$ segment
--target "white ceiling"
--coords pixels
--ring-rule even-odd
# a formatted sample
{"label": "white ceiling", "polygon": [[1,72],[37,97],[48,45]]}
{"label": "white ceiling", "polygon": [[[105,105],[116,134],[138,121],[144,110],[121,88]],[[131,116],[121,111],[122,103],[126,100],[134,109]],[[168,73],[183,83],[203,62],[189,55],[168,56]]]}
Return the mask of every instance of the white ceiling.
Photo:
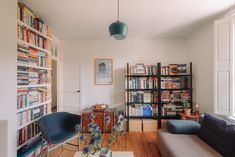
{"label": "white ceiling", "polygon": [[[184,36],[209,18],[229,8],[235,4],[235,0],[120,0],[120,20],[128,24],[129,29],[128,38],[145,38],[168,37],[175,37]],[[58,37],[62,39],[104,39],[109,38],[108,28],[111,23],[116,20],[117,8],[117,0],[23,0],[30,8],[47,22],[51,26]]]}

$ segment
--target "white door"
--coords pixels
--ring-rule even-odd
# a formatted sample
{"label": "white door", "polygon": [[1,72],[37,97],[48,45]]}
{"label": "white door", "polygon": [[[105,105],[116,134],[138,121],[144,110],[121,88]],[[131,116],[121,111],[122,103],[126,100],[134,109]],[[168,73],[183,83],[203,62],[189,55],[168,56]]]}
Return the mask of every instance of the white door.
{"label": "white door", "polygon": [[80,113],[80,68],[79,63],[70,61],[64,61],[62,65],[62,84],[61,101],[61,105],[60,110],[68,112],[78,114]]}

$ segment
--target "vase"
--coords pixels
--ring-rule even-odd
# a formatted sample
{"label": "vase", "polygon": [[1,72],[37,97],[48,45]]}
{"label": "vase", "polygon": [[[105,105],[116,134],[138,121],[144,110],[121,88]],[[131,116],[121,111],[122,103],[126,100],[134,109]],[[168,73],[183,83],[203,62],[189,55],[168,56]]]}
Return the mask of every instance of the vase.
{"label": "vase", "polygon": [[191,113],[191,109],[184,109],[184,114],[186,115],[190,115]]}
{"label": "vase", "polygon": [[99,157],[112,157],[112,154],[110,149],[105,147],[106,148],[103,148],[101,149]]}

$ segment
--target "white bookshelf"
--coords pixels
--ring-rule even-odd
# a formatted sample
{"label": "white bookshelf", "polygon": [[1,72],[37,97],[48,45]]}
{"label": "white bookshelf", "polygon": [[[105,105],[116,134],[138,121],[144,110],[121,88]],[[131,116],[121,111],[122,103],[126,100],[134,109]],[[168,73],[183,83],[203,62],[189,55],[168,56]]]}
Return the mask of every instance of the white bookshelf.
{"label": "white bookshelf", "polygon": [[[39,102],[29,106],[29,102],[25,103],[28,105],[23,104],[28,107],[25,107],[18,109],[16,114],[18,115],[22,113],[23,112],[42,106],[47,105],[47,109],[46,113],[48,114],[51,112],[48,110],[52,101],[50,100],[48,100],[44,102]],[[20,20],[17,20],[17,25],[23,26],[25,28],[51,42],[52,42],[52,47],[57,41],[53,38],[52,38],[28,25]],[[38,50],[39,51],[41,51],[47,53],[47,59],[50,60],[51,60],[52,56],[52,53],[53,49],[48,50],[25,41],[20,39],[17,39],[17,44],[21,44]],[[45,93],[51,92],[50,86],[51,88],[51,82],[44,84],[23,85],[17,85],[17,89],[24,88],[35,88],[46,87],[47,92]],[[21,67],[32,68],[38,70],[46,70],[44,71],[50,74],[52,69],[48,67],[44,67],[27,64],[17,62],[17,67]],[[17,147],[17,150],[21,149],[23,147],[27,144],[33,141],[39,137],[40,135],[41,137],[41,133],[39,133],[33,137],[29,139],[25,142],[21,144]],[[44,116],[44,115],[40,117],[30,121],[29,122],[17,127],[17,132],[21,129],[22,129],[34,123]],[[24,74],[28,74],[30,73],[26,71],[22,71],[18,70],[17,73]],[[28,93],[24,94],[16,94],[19,95],[27,95],[27,101],[29,101],[28,97]],[[21,49],[21,51],[30,52],[27,50]],[[50,93],[50,97],[52,94]]]}
{"label": "white bookshelf", "polygon": [[42,117],[38,117],[40,118],[37,118],[33,120],[32,120],[29,122],[23,125],[19,126],[18,125],[18,130],[19,130],[37,121]]}
{"label": "white bookshelf", "polygon": [[47,102],[38,103],[31,106],[25,107],[17,110],[17,113],[20,113],[28,110],[31,109],[44,105],[51,103],[51,101],[45,101]]}
{"label": "white bookshelf", "polygon": [[45,70],[51,71],[51,68],[49,68],[37,66],[30,65],[21,63],[17,63],[17,66],[26,67],[32,68],[36,69]]}
{"label": "white bookshelf", "polygon": [[51,84],[36,84],[34,85],[18,85],[17,88],[30,88],[43,87],[51,87]]}

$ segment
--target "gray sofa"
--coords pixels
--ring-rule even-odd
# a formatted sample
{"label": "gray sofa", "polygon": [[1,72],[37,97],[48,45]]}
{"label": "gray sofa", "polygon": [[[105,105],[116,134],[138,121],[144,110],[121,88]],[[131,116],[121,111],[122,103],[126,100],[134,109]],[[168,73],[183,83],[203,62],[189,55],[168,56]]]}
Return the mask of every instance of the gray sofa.
{"label": "gray sofa", "polygon": [[[158,130],[157,143],[158,150],[160,151],[162,157],[235,157],[235,122],[227,117],[223,117],[216,115],[209,114],[205,114],[205,116],[202,121],[201,126],[199,125],[197,132],[192,134],[188,133],[189,134],[181,133],[176,133],[171,130],[171,126],[169,121],[168,123],[168,129],[162,129]],[[187,128],[181,126],[180,130],[187,130]]]}
{"label": "gray sofa", "polygon": [[202,140],[196,135],[177,134],[173,134],[168,131],[165,129],[160,129],[159,131],[158,129],[157,144],[158,148],[161,154],[161,157],[222,157],[222,155]]}

